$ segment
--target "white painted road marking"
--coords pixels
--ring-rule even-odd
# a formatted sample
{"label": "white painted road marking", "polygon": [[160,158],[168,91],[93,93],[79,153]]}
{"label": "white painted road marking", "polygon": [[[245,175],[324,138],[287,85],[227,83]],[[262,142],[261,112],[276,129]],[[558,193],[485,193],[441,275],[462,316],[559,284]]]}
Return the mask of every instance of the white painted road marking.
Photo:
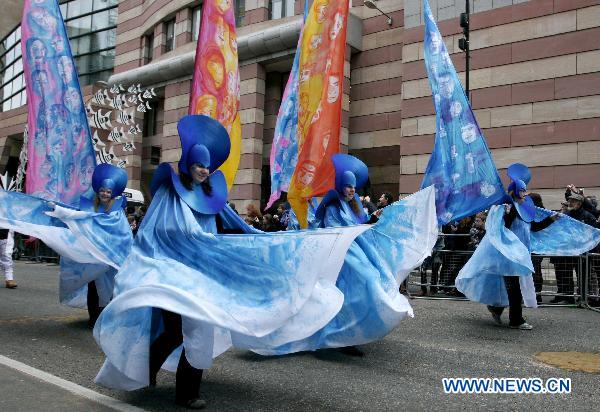
{"label": "white painted road marking", "polygon": [[118,411],[125,412],[145,412],[145,410],[131,405],[119,400],[99,393],[79,385],[56,376],[4,356],[0,355],[0,364],[34,377],[43,381],[59,387],[78,396],[85,398]]}

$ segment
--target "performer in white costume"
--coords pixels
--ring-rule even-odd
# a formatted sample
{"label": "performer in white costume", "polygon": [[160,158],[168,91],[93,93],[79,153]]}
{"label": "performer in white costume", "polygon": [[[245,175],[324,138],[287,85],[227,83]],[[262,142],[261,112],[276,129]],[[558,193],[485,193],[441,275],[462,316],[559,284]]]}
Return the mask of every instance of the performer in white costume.
{"label": "performer in white costume", "polygon": [[12,254],[14,245],[14,235],[13,231],[5,229],[0,229],[0,264],[4,272],[5,280],[5,287],[9,289],[13,289],[17,288],[17,284],[14,279]]}

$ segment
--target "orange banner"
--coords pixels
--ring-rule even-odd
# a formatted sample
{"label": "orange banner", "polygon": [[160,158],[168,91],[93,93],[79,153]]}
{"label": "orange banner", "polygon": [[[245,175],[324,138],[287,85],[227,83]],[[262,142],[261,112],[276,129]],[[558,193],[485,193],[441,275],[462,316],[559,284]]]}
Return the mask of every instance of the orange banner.
{"label": "orange banner", "polygon": [[202,9],[202,18],[196,51],[195,64],[190,97],[189,114],[202,114],[215,118],[227,129],[231,142],[231,149],[229,157],[220,169],[226,177],[228,188],[231,189],[237,172],[241,154],[241,124],[238,112],[239,104],[239,79],[237,41],[233,1],[229,0],[205,0]]}
{"label": "orange banner", "polygon": [[294,210],[302,228],[307,226],[308,199],[325,193],[334,187],[335,175],[331,156],[339,152],[343,85],[344,79],[344,60],[346,45],[346,35],[349,7],[349,0],[315,0],[307,17],[302,37],[299,74],[298,132],[299,140],[299,151],[298,160],[288,193],[288,199]]}

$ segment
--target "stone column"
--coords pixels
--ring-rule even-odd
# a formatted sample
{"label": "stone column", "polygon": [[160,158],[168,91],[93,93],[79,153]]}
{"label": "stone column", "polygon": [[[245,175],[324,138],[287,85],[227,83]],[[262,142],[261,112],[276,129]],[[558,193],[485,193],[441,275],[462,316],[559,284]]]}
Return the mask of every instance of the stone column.
{"label": "stone column", "polygon": [[179,47],[183,45],[192,41],[192,8],[185,8],[176,13],[175,34],[175,47]]}
{"label": "stone column", "polygon": [[233,187],[229,195],[230,202],[235,203],[237,210],[244,215],[247,206],[250,202],[260,207],[262,168],[264,115],[265,99],[265,83],[266,75],[264,67],[256,62],[240,67],[240,115],[242,127],[242,153],[239,167]]}

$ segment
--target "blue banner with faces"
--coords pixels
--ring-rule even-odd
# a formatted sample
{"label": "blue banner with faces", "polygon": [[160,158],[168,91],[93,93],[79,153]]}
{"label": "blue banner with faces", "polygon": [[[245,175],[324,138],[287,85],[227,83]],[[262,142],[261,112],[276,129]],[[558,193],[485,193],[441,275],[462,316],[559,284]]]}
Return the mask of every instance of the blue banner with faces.
{"label": "blue banner with faces", "polygon": [[81,195],[88,195],[92,194],[91,177],[96,163],[96,159],[77,73],[64,23],[57,0],[25,0],[21,24],[22,36],[21,41],[28,105],[28,128],[29,134],[26,191],[33,196],[77,206]]}
{"label": "blue banner with faces", "polygon": [[436,208],[439,224],[445,224],[469,216],[503,201],[505,194],[503,186],[487,145],[461,84],[442,37],[435,22],[427,0],[424,0],[424,14],[425,26],[424,49],[425,62],[435,107],[436,117],[436,133],[434,146],[421,187],[435,186]]}

